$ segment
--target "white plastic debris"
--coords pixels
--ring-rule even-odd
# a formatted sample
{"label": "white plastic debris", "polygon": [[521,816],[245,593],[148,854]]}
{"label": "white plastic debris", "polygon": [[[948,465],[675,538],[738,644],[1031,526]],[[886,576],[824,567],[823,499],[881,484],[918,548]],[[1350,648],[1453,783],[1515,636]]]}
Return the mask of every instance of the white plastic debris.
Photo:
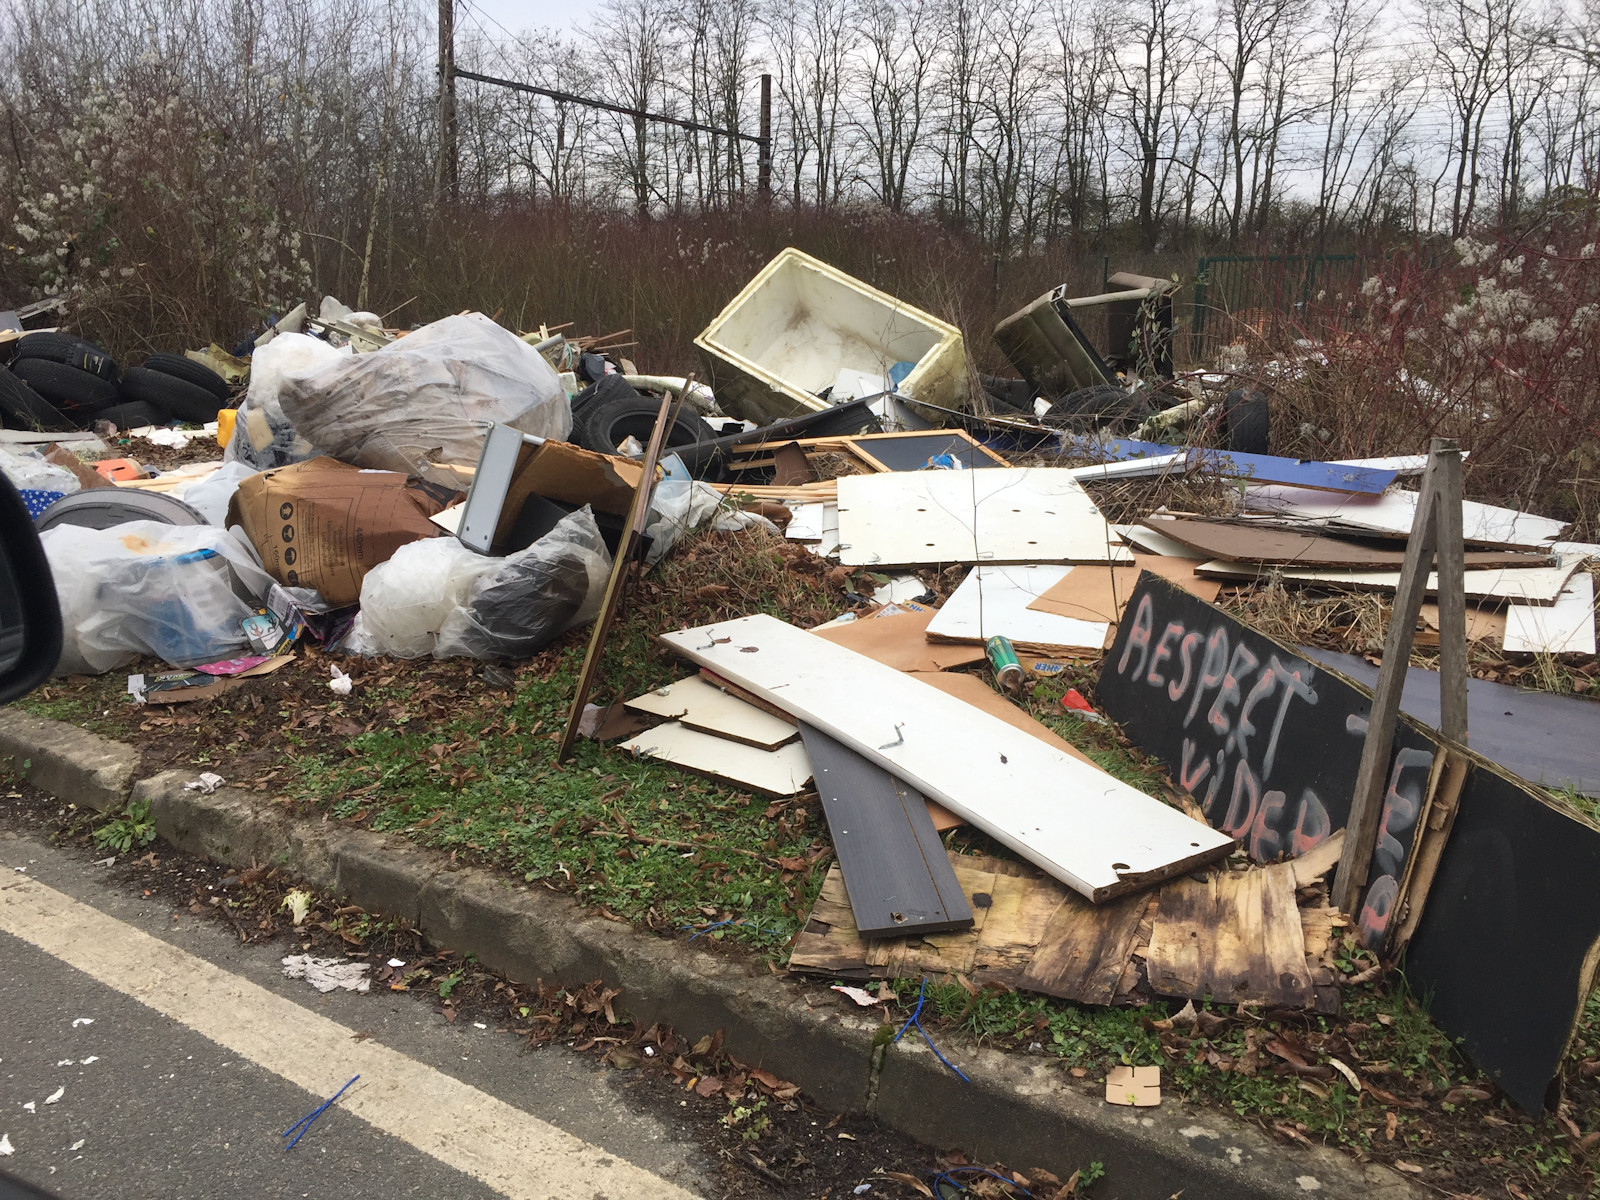
{"label": "white plastic debris", "polygon": [[43,1101],[47,1105],[52,1105],[61,1100],[64,1095],[65,1089],[63,1085]]}
{"label": "white plastic debris", "polygon": [[198,779],[189,782],[184,785],[186,790],[196,790],[204,794],[214,793],[224,782],[223,777],[212,772],[202,772]]}
{"label": "white plastic debris", "polygon": [[14,1154],[14,1148],[10,1142],[7,1134],[0,1134],[0,1156],[10,1156]]}
{"label": "white plastic debris", "polygon": [[69,1152],[75,1152],[81,1149],[86,1143],[86,1139],[80,1139],[69,1146]]}
{"label": "white plastic debris", "polygon": [[834,985],[831,990],[844,994],[860,1006],[867,1007],[880,1003],[879,999],[863,989],[842,985]]}
{"label": "white plastic debris", "polygon": [[339,696],[349,696],[352,691],[353,683],[351,677],[344,672],[336,665],[330,665],[332,677],[328,684],[329,689]]}
{"label": "white plastic debris", "polygon": [[405,966],[405,961],[397,958],[392,958],[387,961],[387,965],[392,968],[399,968]]}
{"label": "white plastic debris", "polygon": [[315,958],[309,955],[296,955],[282,958],[283,974],[289,978],[304,979],[323,994],[338,989],[349,990],[364,993],[370,989],[370,980],[366,977],[370,964],[353,962],[338,958]]}
{"label": "white plastic debris", "polygon": [[74,1019],[71,1024],[73,1028],[90,1025],[94,1023],[94,1018],[82,1017]]}
{"label": "white plastic debris", "polygon": [[36,1113],[36,1102],[33,1101],[29,1101],[22,1104],[23,1109],[30,1114]]}

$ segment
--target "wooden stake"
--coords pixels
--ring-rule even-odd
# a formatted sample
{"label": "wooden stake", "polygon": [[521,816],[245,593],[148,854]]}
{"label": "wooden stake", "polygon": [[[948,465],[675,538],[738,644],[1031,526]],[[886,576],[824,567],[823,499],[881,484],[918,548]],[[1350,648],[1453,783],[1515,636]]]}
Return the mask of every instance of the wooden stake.
{"label": "wooden stake", "polygon": [[1391,761],[1394,735],[1415,627],[1437,550],[1439,561],[1442,732],[1464,742],[1466,735],[1466,662],[1460,468],[1460,449],[1453,440],[1434,438],[1385,641],[1381,669],[1369,718],[1341,857],[1332,892],[1333,903],[1348,915],[1356,913],[1366,883],[1377,837]]}

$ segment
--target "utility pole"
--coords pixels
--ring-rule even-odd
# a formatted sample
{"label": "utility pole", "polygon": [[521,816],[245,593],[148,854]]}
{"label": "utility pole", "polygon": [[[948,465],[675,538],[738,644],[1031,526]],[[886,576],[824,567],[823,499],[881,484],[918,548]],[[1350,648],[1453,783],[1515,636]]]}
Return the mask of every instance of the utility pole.
{"label": "utility pole", "polygon": [[758,154],[758,196],[762,202],[770,201],[772,162],[771,116],[772,78],[768,72],[761,75]]}
{"label": "utility pole", "polygon": [[459,198],[458,174],[456,87],[454,56],[454,0],[439,0],[438,19],[439,91],[438,95],[439,153],[436,175],[435,197],[437,202],[453,201]]}

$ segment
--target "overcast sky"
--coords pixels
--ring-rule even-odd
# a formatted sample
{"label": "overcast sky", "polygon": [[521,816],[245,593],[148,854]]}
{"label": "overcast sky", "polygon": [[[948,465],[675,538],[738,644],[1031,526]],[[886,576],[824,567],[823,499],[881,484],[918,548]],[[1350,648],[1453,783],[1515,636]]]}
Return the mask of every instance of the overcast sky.
{"label": "overcast sky", "polygon": [[463,4],[458,0],[458,24],[470,24],[473,17],[478,18],[490,34],[496,34],[495,22],[515,34],[531,26],[548,26],[567,29],[577,29],[586,17],[598,8],[598,0],[471,0]]}

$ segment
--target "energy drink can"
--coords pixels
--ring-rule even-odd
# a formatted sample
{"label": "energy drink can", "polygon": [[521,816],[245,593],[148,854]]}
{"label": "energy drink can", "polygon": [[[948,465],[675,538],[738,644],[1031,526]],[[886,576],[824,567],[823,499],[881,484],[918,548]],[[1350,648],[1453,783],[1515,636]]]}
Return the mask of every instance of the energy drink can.
{"label": "energy drink can", "polygon": [[988,639],[985,645],[987,657],[996,676],[997,682],[1002,690],[1014,694],[1020,693],[1025,676],[1018,657],[1010,641],[1002,635],[995,635]]}

